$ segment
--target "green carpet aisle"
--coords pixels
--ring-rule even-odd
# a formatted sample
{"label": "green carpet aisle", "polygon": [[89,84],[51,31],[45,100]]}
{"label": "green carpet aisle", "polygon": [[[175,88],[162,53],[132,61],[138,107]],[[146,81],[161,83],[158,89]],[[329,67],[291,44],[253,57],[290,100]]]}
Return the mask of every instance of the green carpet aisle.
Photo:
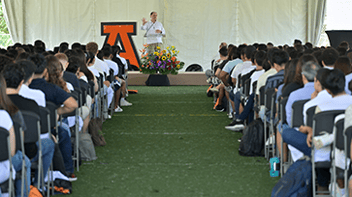
{"label": "green carpet aisle", "polygon": [[185,86],[155,87],[137,86],[128,88],[139,90],[138,94],[129,96],[128,100],[134,104],[130,107],[124,107],[122,113],[115,113],[112,119],[106,121],[103,125],[107,146],[96,148],[98,160],[90,162],[84,162],[77,173],[78,179],[73,185],[73,196],[119,196],[123,197],[156,196],[170,197],[217,196],[223,197],[230,196],[248,197],[259,196],[270,196],[271,190],[279,178],[271,178],[269,174],[269,163],[263,158],[251,158],[239,156],[238,151],[239,144],[237,140],[242,134],[232,132],[223,128],[230,122],[225,112],[220,113],[212,110],[212,98],[206,97],[206,86]]}

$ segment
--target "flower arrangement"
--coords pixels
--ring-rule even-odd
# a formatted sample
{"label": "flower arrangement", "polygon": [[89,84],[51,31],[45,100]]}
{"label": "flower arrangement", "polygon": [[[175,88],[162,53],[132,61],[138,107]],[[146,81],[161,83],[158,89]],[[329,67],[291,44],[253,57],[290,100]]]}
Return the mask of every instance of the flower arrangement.
{"label": "flower arrangement", "polygon": [[185,63],[177,60],[177,54],[180,52],[176,50],[175,46],[167,47],[166,50],[160,50],[162,49],[158,46],[156,51],[150,54],[146,53],[146,49],[149,45],[144,45],[144,49],[139,51],[143,52],[142,53],[141,59],[141,63],[139,67],[140,71],[144,74],[154,74],[159,73],[165,75],[170,73],[175,75],[178,74],[178,71],[183,68],[184,64]]}

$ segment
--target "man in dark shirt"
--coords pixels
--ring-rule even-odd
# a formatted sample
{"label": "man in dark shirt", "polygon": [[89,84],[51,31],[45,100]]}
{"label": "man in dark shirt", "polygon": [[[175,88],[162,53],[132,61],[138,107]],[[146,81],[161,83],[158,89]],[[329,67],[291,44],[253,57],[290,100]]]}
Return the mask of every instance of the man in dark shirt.
{"label": "man in dark shirt", "polygon": [[[21,65],[17,64],[9,64],[3,69],[2,73],[6,81],[7,86],[6,91],[7,94],[11,100],[20,110],[25,111],[30,111],[35,113],[40,117],[39,107],[35,101],[23,97],[18,94],[24,81],[24,71]],[[41,138],[42,153],[43,165],[44,178],[49,168],[53,157],[55,143],[49,138]],[[38,152],[32,160],[33,161],[38,161]],[[35,179],[34,184],[36,184],[38,179],[37,178],[38,173],[37,171]],[[38,141],[37,144],[38,147]],[[24,131],[27,132],[29,131]]]}
{"label": "man in dark shirt", "polygon": [[[29,87],[34,89],[38,89],[42,91],[45,95],[47,101],[50,101],[54,103],[58,106],[57,111],[58,115],[66,114],[71,112],[78,107],[76,100],[72,97],[69,94],[59,87],[53,84],[47,82],[42,78],[47,74],[46,63],[45,57],[39,54],[36,54],[29,57],[30,60],[33,61],[37,68],[34,75],[32,82]],[[74,170],[73,166],[72,157],[72,149],[70,137],[68,133],[71,131],[66,131],[63,127],[59,126],[58,128],[59,142],[59,146],[64,160],[65,166],[66,171],[72,174]]]}

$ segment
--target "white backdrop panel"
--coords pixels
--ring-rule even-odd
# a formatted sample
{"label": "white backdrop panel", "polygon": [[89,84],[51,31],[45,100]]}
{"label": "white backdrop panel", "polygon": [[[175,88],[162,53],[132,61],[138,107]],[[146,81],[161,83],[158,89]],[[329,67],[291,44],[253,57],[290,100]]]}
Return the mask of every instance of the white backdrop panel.
{"label": "white backdrop panel", "polygon": [[287,44],[292,45],[294,38],[302,39],[304,42],[306,35],[306,1],[288,0],[283,1],[281,0],[260,0],[262,1],[253,0],[241,1],[239,5],[239,27],[239,32],[240,42],[243,42],[251,44],[255,42],[264,43],[271,42],[275,45],[280,45]]}
{"label": "white backdrop panel", "polygon": [[297,38],[306,41],[307,7],[306,0],[248,0],[244,1],[238,0],[225,0],[221,1],[209,0],[196,0],[192,1],[184,0],[152,0],[148,1],[140,0],[123,0],[119,1],[104,0],[2,0],[8,15],[7,19],[11,34],[14,42],[32,43],[37,39],[41,39],[46,43],[48,48],[52,49],[63,41],[71,43],[76,42],[87,43],[95,40],[101,47],[106,37],[101,35],[101,22],[112,22],[133,21],[137,22],[137,36],[132,36],[137,49],[141,49],[144,42],[144,31],[140,30],[141,21],[143,17],[150,19],[149,15],[151,11],[158,11],[158,21],[163,23],[167,34],[164,40],[164,47],[174,44],[180,51],[180,59],[186,62],[186,67],[194,62],[202,65],[204,69],[209,68],[211,59],[217,52],[219,43],[223,41],[237,45],[243,43],[265,42],[272,41],[275,45],[284,44],[291,44],[293,40]]}

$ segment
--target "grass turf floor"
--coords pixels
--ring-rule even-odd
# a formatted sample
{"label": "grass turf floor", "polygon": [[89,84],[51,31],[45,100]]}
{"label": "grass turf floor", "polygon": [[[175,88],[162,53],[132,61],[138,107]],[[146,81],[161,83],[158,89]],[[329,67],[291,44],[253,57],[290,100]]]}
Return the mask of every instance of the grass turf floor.
{"label": "grass turf floor", "polygon": [[139,90],[138,94],[130,94],[128,100],[134,104],[130,107],[123,107],[123,113],[115,113],[112,119],[104,122],[103,127],[104,136],[108,145],[104,147],[96,147],[97,160],[83,163],[80,168],[80,172],[76,172],[78,180],[73,183],[73,192],[71,196],[119,196],[124,197],[131,196],[135,197],[144,196],[182,197],[205,196],[216,197],[237,196],[241,197],[270,196],[271,191],[278,179],[269,176],[269,163],[262,157],[243,157],[238,154],[239,143],[237,140],[242,134],[227,130],[223,127],[231,122],[224,112],[218,112],[212,109],[213,105],[212,99],[205,95],[207,87],[203,86],[176,86],[162,87],[132,86],[128,88]]}

